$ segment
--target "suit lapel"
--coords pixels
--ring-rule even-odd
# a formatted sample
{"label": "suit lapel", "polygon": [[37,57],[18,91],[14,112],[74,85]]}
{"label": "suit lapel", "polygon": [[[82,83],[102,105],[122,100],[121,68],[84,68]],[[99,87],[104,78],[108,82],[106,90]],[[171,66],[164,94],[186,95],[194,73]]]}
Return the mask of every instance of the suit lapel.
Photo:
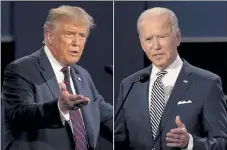
{"label": "suit lapel", "polygon": [[[42,75],[54,98],[58,98],[60,94],[60,89],[55,75],[51,65],[47,57],[43,48],[41,48],[38,52],[38,59],[40,67],[40,71]],[[90,146],[95,147],[95,143],[96,143],[95,139],[94,134],[95,129],[93,124],[92,123],[94,122],[90,111],[90,105],[86,105],[88,106],[81,108],[83,119],[87,132],[88,141]],[[85,89],[82,78],[79,73],[75,72],[75,71],[72,65],[70,71],[74,86],[77,94],[82,94],[80,95],[88,96]]]}
{"label": "suit lapel", "polygon": [[46,83],[50,90],[54,98],[58,98],[60,93],[60,89],[55,75],[52,67],[45,53],[43,48],[42,47],[39,51],[40,58],[39,56],[38,60],[40,65],[40,71],[42,75],[46,82]]}
{"label": "suit lapel", "polygon": [[[81,110],[87,134],[88,142],[89,142],[89,146],[95,147],[96,145],[95,146],[96,141],[94,136],[96,135],[94,133],[95,129],[93,123],[94,123],[93,119],[91,115],[91,111],[89,111],[93,108],[89,107],[92,105],[89,105],[82,107]],[[77,95],[78,94],[80,94],[84,96],[88,96],[86,90],[84,86],[84,81],[81,79],[83,79],[80,74],[76,72],[73,66],[71,66],[70,69],[71,76],[74,83],[74,86],[76,90]]]}
{"label": "suit lapel", "polygon": [[[171,118],[173,111],[174,113],[175,107],[176,107],[178,102],[182,97],[188,88],[191,84],[191,79],[189,75],[191,74],[190,70],[187,69],[191,66],[185,61],[184,62],[182,68],[177,79],[173,89],[169,98],[162,116],[161,127],[160,125],[160,130],[159,134],[161,134],[161,132],[168,121],[169,118]],[[157,133],[156,138],[159,136]]]}
{"label": "suit lapel", "polygon": [[[140,114],[138,115],[142,117],[138,117],[138,121],[139,123],[143,123],[142,128],[140,124],[140,129],[141,127],[143,131],[151,131],[151,129],[149,120],[149,108],[148,97],[149,85],[149,81],[148,81],[144,83],[139,82],[134,85],[135,93],[134,95],[138,96],[134,102],[135,107],[136,106],[140,113]],[[146,73],[150,74],[152,69],[151,65],[150,67],[146,68],[141,74]],[[153,142],[153,140],[151,132],[149,133],[151,134],[147,134],[149,139],[151,139],[151,142]],[[138,113],[137,111],[136,113]]]}

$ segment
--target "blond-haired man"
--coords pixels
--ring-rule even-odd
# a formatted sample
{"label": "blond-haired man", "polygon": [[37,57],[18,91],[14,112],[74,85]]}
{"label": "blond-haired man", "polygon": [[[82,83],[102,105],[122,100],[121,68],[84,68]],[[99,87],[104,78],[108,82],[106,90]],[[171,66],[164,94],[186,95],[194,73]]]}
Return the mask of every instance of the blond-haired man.
{"label": "blond-haired man", "polygon": [[106,134],[111,142],[112,134],[112,106],[106,103],[95,87],[93,82],[88,72],[83,68],[75,64],[80,60],[90,30],[94,25],[93,19],[86,11],[79,7],[67,6],[61,6],[50,10],[44,25],[44,41],[45,45],[41,49],[30,55],[19,59],[9,64],[5,70],[3,87],[2,92],[2,97],[5,109],[6,131],[6,150],[79,150],[96,149],[97,141],[100,129],[105,128]]}

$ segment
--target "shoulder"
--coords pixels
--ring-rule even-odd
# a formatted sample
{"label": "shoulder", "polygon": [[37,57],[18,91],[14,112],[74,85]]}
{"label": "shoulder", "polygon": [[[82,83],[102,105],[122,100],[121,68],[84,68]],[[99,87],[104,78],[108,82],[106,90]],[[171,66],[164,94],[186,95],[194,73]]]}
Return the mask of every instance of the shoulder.
{"label": "shoulder", "polygon": [[216,74],[208,70],[203,69],[189,64],[190,71],[192,71],[193,75],[192,73],[193,78],[194,78],[201,81],[208,82],[220,80],[220,77]]}
{"label": "shoulder", "polygon": [[38,55],[39,51],[37,51],[31,54],[17,59],[6,66],[5,71],[6,72],[8,71],[18,73],[22,71],[24,72],[25,71],[26,73],[26,69],[28,72],[28,69],[36,68],[38,57]]}
{"label": "shoulder", "polygon": [[89,75],[90,76],[89,72],[83,67],[79,65],[75,64],[71,66],[77,74],[86,75],[86,76]]}
{"label": "shoulder", "polygon": [[93,85],[93,81],[92,78],[90,74],[87,70],[88,69],[86,69],[83,67],[79,65],[75,64],[73,65],[71,65],[71,67],[77,75],[78,75],[83,79],[89,83],[92,83]]}

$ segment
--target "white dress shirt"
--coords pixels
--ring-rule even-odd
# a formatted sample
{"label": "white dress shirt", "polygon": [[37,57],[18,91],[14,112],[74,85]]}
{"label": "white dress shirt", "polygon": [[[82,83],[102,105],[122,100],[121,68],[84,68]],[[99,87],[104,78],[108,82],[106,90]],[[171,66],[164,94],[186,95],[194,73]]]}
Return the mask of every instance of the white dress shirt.
{"label": "white dress shirt", "polygon": [[[58,84],[59,83],[64,82],[64,75],[62,71],[61,70],[63,67],[55,58],[50,51],[47,46],[44,46],[44,50],[49,60],[54,72],[57,79]],[[69,125],[71,126],[71,129],[73,129],[72,127],[72,123],[70,119],[69,112],[65,114],[61,111],[59,105],[59,101],[58,103],[58,107],[60,114],[61,120],[64,125],[65,121],[69,121]],[[76,94],[75,88],[73,84],[72,84],[73,82],[71,76],[70,77],[70,83],[73,94]],[[70,72],[70,68],[69,66],[69,70]]]}
{"label": "white dress shirt", "polygon": [[[167,73],[162,79],[162,82],[164,86],[165,102],[166,105],[167,103],[167,102],[174,86],[180,72],[183,65],[183,61],[180,58],[178,54],[177,57],[175,61],[169,66],[164,70],[168,72]],[[151,93],[153,84],[154,82],[157,78],[157,73],[162,70],[158,69],[155,65],[152,65],[152,70],[149,82],[149,93],[148,98],[149,104],[149,108],[150,110],[150,106],[151,100],[150,102],[151,97]],[[193,137],[189,133],[190,138],[189,140],[188,147],[185,149],[183,150],[192,150],[193,148]]]}

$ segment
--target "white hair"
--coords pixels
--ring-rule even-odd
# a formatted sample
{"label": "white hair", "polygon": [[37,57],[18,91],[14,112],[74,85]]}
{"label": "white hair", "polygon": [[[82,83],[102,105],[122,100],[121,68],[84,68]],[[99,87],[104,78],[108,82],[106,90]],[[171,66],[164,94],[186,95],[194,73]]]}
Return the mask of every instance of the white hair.
{"label": "white hair", "polygon": [[155,7],[144,11],[139,17],[137,23],[137,30],[139,34],[139,31],[140,25],[143,20],[148,18],[152,16],[157,16],[168,15],[170,18],[172,28],[172,32],[174,32],[178,30],[179,28],[178,24],[178,20],[174,12],[173,11],[166,8],[159,7]]}

